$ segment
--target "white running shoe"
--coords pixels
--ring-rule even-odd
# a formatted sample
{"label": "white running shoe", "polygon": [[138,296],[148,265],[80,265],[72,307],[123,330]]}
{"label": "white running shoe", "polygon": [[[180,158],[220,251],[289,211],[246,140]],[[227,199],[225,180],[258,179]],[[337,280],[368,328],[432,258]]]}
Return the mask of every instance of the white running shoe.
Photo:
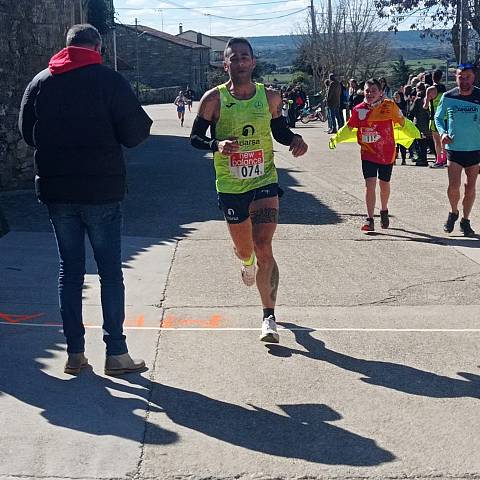
{"label": "white running shoe", "polygon": [[250,287],[254,285],[256,280],[256,267],[255,260],[254,260],[253,264],[249,266],[247,265],[242,264],[241,270],[241,274],[242,280],[245,285]]}
{"label": "white running shoe", "polygon": [[271,315],[267,318],[263,318],[260,340],[264,342],[271,343],[279,343],[279,335],[277,332],[277,328],[275,318]]}

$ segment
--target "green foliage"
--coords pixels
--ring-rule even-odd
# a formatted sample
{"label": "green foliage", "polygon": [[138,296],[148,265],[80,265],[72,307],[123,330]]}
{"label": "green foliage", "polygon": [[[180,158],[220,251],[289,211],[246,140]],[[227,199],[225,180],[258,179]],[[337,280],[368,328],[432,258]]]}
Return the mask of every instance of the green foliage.
{"label": "green foliage", "polygon": [[111,20],[110,17],[111,12],[110,11],[105,0],[89,0],[88,4],[87,17],[87,21],[98,29],[101,34],[107,33],[110,29]]}
{"label": "green foliage", "polygon": [[275,64],[261,61],[257,60],[256,66],[252,74],[253,78],[258,79],[263,76],[268,75],[276,71],[277,66]]}
{"label": "green foliage", "polygon": [[313,80],[311,75],[308,75],[307,73],[300,71],[299,71],[292,73],[291,84],[296,85],[300,85],[306,90],[310,89]]}
{"label": "green foliage", "polygon": [[310,75],[313,75],[312,67],[309,62],[307,54],[307,49],[302,46],[297,50],[297,55],[293,63],[291,71],[292,73],[297,72],[304,72]]}
{"label": "green foliage", "polygon": [[402,55],[398,61],[392,63],[392,67],[391,82],[395,87],[406,84],[411,73],[411,69],[406,63]]}
{"label": "green foliage", "polygon": [[207,83],[208,89],[214,88],[218,85],[225,83],[228,79],[228,75],[226,73],[223,69],[215,68],[211,68],[208,73],[207,76]]}

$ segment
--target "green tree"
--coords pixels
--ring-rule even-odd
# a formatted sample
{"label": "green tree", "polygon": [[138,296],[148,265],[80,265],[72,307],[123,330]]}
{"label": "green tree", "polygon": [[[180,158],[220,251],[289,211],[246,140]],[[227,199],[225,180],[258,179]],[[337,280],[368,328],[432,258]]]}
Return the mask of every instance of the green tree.
{"label": "green tree", "polygon": [[208,89],[214,88],[215,87],[221,84],[226,82],[228,80],[228,76],[224,70],[223,69],[211,67],[207,74],[207,83]]}
{"label": "green tree", "polygon": [[391,80],[393,85],[396,86],[404,85],[407,83],[409,76],[412,72],[410,68],[406,63],[402,55],[398,60],[392,63],[392,71]]}

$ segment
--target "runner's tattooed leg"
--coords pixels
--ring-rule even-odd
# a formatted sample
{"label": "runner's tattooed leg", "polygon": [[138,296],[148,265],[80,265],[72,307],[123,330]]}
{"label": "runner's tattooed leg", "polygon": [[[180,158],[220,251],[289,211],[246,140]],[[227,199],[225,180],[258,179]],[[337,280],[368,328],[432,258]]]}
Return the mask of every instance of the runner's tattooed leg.
{"label": "runner's tattooed leg", "polygon": [[278,209],[274,208],[264,208],[262,209],[258,209],[251,213],[251,220],[253,224],[277,223],[278,223]]}
{"label": "runner's tattooed leg", "polygon": [[271,299],[274,304],[275,304],[277,296],[277,292],[279,283],[279,271],[278,266],[275,260],[274,259],[274,264],[271,275]]}

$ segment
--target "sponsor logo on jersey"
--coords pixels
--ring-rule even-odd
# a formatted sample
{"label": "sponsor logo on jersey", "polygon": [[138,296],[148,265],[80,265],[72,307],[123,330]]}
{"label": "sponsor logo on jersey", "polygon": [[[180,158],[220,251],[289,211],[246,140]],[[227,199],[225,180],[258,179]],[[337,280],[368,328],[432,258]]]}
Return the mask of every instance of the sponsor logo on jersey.
{"label": "sponsor logo on jersey", "polygon": [[255,132],[255,128],[251,125],[247,124],[249,125],[245,125],[242,130],[242,135],[245,136],[245,137],[250,135],[253,136]]}

